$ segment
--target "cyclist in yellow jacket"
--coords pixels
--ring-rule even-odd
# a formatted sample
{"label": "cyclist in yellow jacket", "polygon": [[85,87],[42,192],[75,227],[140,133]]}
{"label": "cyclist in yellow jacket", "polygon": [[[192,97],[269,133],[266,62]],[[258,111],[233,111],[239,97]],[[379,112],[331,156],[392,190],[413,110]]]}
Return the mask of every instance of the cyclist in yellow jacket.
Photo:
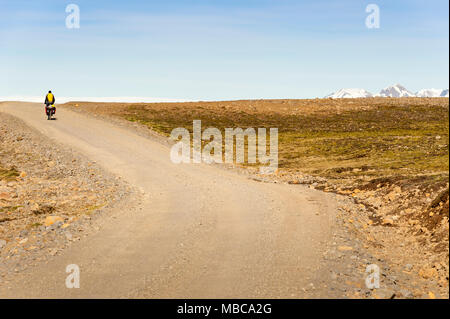
{"label": "cyclist in yellow jacket", "polygon": [[52,93],[50,90],[46,96],[45,101],[46,102],[44,102],[46,106],[45,111],[46,109],[46,111],[47,116],[50,111],[53,116],[56,112],[56,109],[54,105],[55,101],[55,97]]}
{"label": "cyclist in yellow jacket", "polygon": [[55,101],[55,96],[53,95],[51,91],[50,90],[46,96],[45,101],[46,106],[53,105],[54,105]]}

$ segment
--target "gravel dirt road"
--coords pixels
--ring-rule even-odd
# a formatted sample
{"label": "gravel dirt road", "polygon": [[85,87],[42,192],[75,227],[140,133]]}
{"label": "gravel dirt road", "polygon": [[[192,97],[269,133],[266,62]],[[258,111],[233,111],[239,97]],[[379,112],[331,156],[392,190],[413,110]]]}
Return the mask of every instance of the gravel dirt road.
{"label": "gravel dirt road", "polygon": [[[58,109],[55,121],[47,121],[42,105],[30,103],[7,103],[0,106],[0,111],[16,116],[45,135],[87,156],[105,169],[140,189],[145,199],[139,203],[130,201],[125,209],[115,212],[114,217],[105,222],[98,232],[74,244],[46,263],[28,269],[19,275],[0,293],[1,297],[80,298],[255,298],[259,297],[278,298],[297,298],[308,297],[306,287],[326,269],[321,263],[323,253],[332,236],[332,226],[337,208],[334,195],[310,189],[304,186],[257,182],[230,170],[204,164],[172,164],[169,156],[170,146],[139,135],[128,129],[68,110]],[[81,287],[77,289],[66,289],[66,267],[70,264],[77,264],[81,271]],[[316,296],[327,297],[328,291],[315,291]]]}

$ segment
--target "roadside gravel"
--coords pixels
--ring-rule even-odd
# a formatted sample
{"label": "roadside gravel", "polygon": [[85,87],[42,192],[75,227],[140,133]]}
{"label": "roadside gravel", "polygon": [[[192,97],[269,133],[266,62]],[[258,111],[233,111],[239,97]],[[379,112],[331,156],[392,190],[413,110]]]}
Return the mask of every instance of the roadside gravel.
{"label": "roadside gravel", "polygon": [[15,173],[11,176],[0,179],[0,285],[7,283],[10,276],[40,262],[45,262],[68,246],[100,228],[102,219],[112,212],[112,208],[122,204],[131,196],[137,196],[134,189],[120,179],[105,171],[94,162],[57,142],[57,135],[52,140],[24,124],[21,120],[0,112],[0,168]]}

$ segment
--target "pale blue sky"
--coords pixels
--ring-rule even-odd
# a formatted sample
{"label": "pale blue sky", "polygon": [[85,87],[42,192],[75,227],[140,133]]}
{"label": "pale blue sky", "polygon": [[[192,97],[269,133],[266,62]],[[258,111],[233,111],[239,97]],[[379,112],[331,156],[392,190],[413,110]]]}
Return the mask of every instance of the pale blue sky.
{"label": "pale blue sky", "polygon": [[[375,93],[386,86],[399,82],[414,92],[423,88],[449,88],[449,4],[447,0],[332,1],[328,0],[305,1],[281,0],[198,0],[158,1],[50,0],[46,1],[0,0],[0,96],[27,96],[42,95],[51,88],[57,96],[138,96],[201,100],[217,100],[247,98],[297,98],[320,97],[338,89],[348,87],[360,87]],[[81,29],[66,29],[66,5],[70,3],[76,3],[81,9]],[[366,29],[366,7],[370,2],[380,6],[381,29]]]}

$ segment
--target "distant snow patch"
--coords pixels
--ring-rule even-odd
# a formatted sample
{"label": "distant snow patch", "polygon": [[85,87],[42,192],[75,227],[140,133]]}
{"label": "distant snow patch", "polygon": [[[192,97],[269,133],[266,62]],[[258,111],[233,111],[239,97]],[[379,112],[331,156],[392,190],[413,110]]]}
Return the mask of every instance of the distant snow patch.
{"label": "distant snow patch", "polygon": [[337,98],[335,99],[342,98],[363,98],[370,97],[374,96],[371,93],[364,89],[354,88],[349,88],[345,89],[341,89],[338,91],[325,96],[325,98]]}
{"label": "distant snow patch", "polygon": [[418,97],[448,97],[448,88],[447,90],[441,89],[437,89],[431,88],[433,89],[423,89],[419,91],[415,94],[417,98]]}

